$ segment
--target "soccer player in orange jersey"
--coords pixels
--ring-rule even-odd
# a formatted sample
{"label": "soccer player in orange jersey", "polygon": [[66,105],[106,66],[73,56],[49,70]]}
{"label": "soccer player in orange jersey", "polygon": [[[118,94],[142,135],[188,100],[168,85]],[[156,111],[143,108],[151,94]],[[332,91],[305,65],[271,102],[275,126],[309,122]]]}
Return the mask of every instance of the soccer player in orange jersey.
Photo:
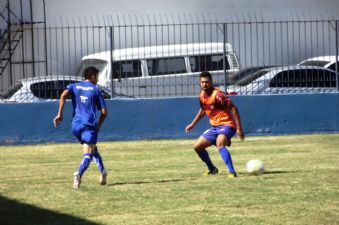
{"label": "soccer player in orange jersey", "polygon": [[208,146],[214,145],[218,148],[219,152],[229,171],[229,177],[236,177],[237,175],[236,171],[234,168],[231,155],[227,148],[231,145],[231,139],[236,132],[237,135],[242,141],[246,138],[242,128],[241,123],[240,115],[237,108],[227,96],[224,92],[214,88],[211,74],[208,72],[202,72],[200,75],[200,84],[202,90],[200,94],[200,105],[201,107],[192,122],[186,126],[185,131],[190,132],[199,121],[206,115],[209,117],[212,127],[205,131],[198,139],[194,145],[194,149],[200,158],[207,166],[209,170],[204,174],[209,175],[213,175],[218,173],[218,169],[213,164],[206,149]]}

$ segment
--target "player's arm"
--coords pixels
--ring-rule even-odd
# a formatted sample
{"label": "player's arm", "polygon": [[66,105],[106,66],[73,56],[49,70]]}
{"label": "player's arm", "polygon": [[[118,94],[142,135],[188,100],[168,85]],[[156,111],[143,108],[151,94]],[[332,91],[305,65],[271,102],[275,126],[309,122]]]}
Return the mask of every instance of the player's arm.
{"label": "player's arm", "polygon": [[237,135],[240,139],[242,142],[245,138],[245,135],[242,128],[240,114],[237,107],[231,102],[231,107],[232,113],[234,117],[237,127]]}
{"label": "player's arm", "polygon": [[190,124],[186,126],[185,130],[186,132],[190,132],[199,121],[204,117],[205,113],[205,112],[201,107],[197,114],[193,120]]}
{"label": "player's arm", "polygon": [[101,108],[100,112],[101,110],[101,112],[98,123],[97,131],[100,131],[101,126],[106,118],[108,114],[108,112],[107,108]]}
{"label": "player's arm", "polygon": [[63,111],[66,100],[70,95],[70,91],[67,89],[63,91],[60,97],[59,107],[57,116],[53,119],[53,122],[55,127],[59,126],[60,122],[61,123],[63,119]]}
{"label": "player's arm", "polygon": [[242,128],[240,114],[237,107],[235,106],[231,100],[227,97],[225,93],[220,91],[216,96],[216,101],[224,108],[230,109],[231,110],[235,120],[237,127],[237,135],[242,141],[245,139],[245,135]]}

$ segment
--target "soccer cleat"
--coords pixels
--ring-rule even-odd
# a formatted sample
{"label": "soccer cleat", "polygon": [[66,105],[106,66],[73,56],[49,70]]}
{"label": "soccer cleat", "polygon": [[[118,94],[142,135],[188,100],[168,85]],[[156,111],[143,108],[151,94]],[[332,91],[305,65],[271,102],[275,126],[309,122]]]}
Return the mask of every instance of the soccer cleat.
{"label": "soccer cleat", "polygon": [[212,171],[208,170],[204,173],[205,176],[214,175],[218,174],[218,169],[215,167]]}
{"label": "soccer cleat", "polygon": [[106,182],[107,174],[106,170],[103,170],[103,171],[99,178],[99,184],[102,185],[106,185],[107,181]]}
{"label": "soccer cleat", "polygon": [[237,177],[237,173],[231,173],[227,176],[230,178],[234,178]]}
{"label": "soccer cleat", "polygon": [[73,188],[76,189],[80,187],[81,179],[80,175],[79,177],[79,172],[77,171],[72,175],[74,175]]}

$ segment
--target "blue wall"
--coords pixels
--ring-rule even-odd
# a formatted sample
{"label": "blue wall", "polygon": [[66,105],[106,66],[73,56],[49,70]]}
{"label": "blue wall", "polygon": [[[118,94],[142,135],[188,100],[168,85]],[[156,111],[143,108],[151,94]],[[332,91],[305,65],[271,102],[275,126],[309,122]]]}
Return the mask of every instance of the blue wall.
{"label": "blue wall", "polygon": [[[247,135],[265,135],[311,133],[322,132],[339,132],[339,94],[316,94],[312,95],[288,95],[266,96],[231,96],[233,102],[238,106],[242,119],[243,127]],[[107,101],[109,111],[109,115],[103,126],[98,140],[128,140],[151,139],[196,138],[209,126],[206,118],[201,121],[190,134],[184,132],[185,126],[192,121],[199,108],[198,98],[171,98],[167,99],[129,99],[111,100]],[[58,109],[58,102],[44,102],[46,103],[22,104],[0,104],[0,110],[1,114],[0,145],[16,143],[61,142],[75,141],[70,130],[71,116],[71,103],[67,103],[64,112],[64,120],[60,127],[54,129],[52,121]]]}

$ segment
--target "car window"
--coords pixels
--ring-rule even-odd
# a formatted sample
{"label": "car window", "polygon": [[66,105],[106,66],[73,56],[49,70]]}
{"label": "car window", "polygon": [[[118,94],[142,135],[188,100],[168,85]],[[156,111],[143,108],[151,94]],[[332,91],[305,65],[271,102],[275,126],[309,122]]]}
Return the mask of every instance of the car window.
{"label": "car window", "polygon": [[44,99],[59,99],[61,95],[62,92],[66,89],[69,84],[78,82],[79,81],[71,80],[59,80],[55,81],[43,81],[35,83],[30,86],[31,91],[35,97],[41,98]]}
{"label": "car window", "polygon": [[118,61],[113,63],[113,78],[119,79],[124,78],[140,77],[142,76],[141,63],[139,60],[129,60],[125,61]]}
{"label": "car window", "polygon": [[[216,54],[212,55],[203,55],[193,56],[189,57],[189,59],[191,67],[192,72],[211,71],[223,70],[223,54]],[[226,70],[230,70],[230,66],[228,61],[227,59],[225,60],[226,64]]]}
{"label": "car window", "polygon": [[[78,82],[80,81],[72,80],[60,80],[56,81],[44,81],[32,84],[30,88],[34,96],[39,98],[46,99],[59,99],[62,93],[67,87],[69,84]],[[104,88],[98,85],[104,98],[105,99],[109,99],[111,98],[109,92],[108,94],[108,90],[104,90]]]}
{"label": "car window", "polygon": [[326,70],[314,69],[309,69],[305,70],[301,69],[299,70],[290,70],[279,72],[270,82],[268,87],[336,87],[336,73],[331,71]]}
{"label": "car window", "polygon": [[176,57],[174,58],[163,58],[151,59],[147,60],[147,62],[148,72],[150,76],[160,75],[175,74],[182,73],[186,73],[187,71],[185,64],[184,58],[182,57]]}

